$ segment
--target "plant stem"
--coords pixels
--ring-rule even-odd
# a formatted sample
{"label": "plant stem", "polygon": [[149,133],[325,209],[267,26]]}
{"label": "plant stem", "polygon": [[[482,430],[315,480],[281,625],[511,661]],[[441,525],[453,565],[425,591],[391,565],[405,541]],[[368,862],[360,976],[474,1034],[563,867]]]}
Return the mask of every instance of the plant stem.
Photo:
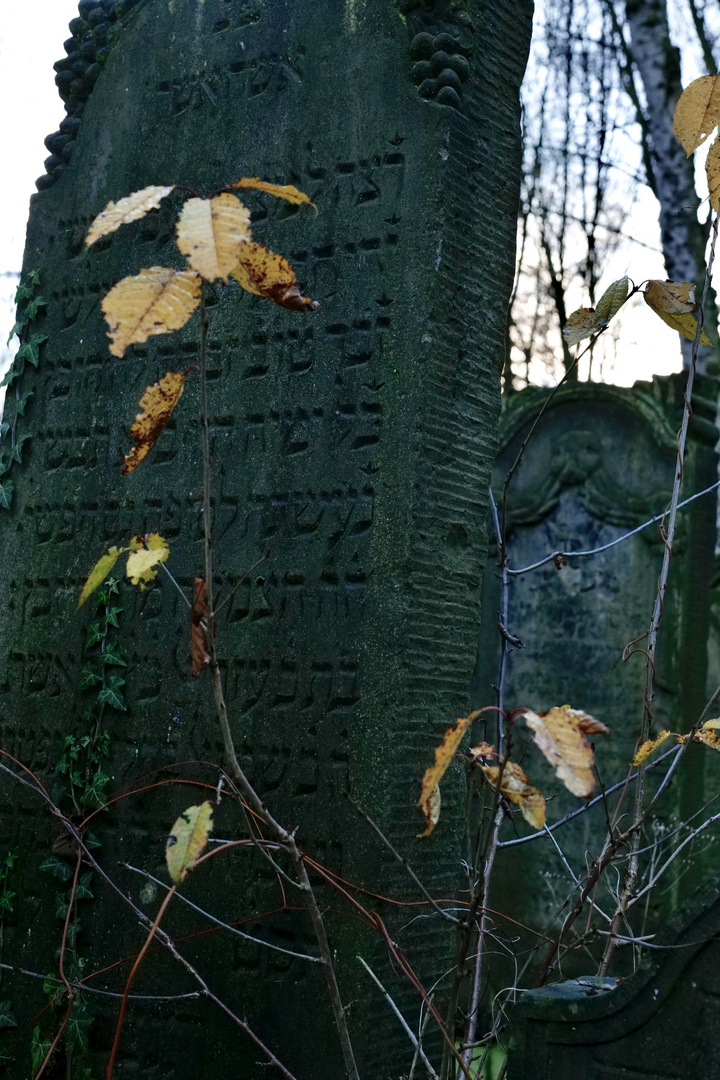
{"label": "plant stem", "polygon": [[243,771],[238,760],[229,723],[214,638],[215,616],[213,578],[211,503],[210,496],[211,468],[207,390],[207,333],[208,329],[204,286],[203,284],[200,307],[201,329],[200,344],[201,432],[203,471],[203,524],[207,602],[206,644],[214,699],[224,745],[226,759],[232,776],[251,809],[261,817],[285,848],[293,864],[315,935],[323,968],[348,1080],[360,1080],[322,915],[309,879],[305,862],[293,836],[278,823],[266,807]]}

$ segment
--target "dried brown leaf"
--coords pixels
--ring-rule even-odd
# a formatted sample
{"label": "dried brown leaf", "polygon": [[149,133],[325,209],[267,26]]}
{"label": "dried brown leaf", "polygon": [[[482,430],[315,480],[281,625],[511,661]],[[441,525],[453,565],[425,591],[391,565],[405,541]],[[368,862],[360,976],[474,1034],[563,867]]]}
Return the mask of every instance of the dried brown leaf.
{"label": "dried brown leaf", "polygon": [[101,304],[109,328],[108,335],[111,339],[110,354],[121,358],[129,344],[145,342],[150,336],[167,333],[180,328],[188,321],[200,301],[201,278],[192,270],[178,270],[162,267],[151,267],[140,271],[140,275],[124,278],[107,293]]}
{"label": "dried brown leaf", "polygon": [[487,758],[491,758],[495,756],[495,747],[485,742],[480,742],[469,750],[470,757],[476,761]]}
{"label": "dried brown leaf", "polygon": [[135,469],[150,451],[166,424],[183,391],[186,374],[173,372],[167,372],[159,382],[147,387],[138,405],[142,411],[138,413],[131,427],[130,432],[135,444],[125,456],[121,474],[126,475]]}
{"label": "dried brown leaf", "polygon": [[673,119],[673,125],[675,136],[686,151],[688,157],[705,141],[720,121],[720,75],[707,75],[694,80],[683,92],[676,106]]}
{"label": "dried brown leaf", "polygon": [[543,829],[545,822],[546,806],[544,797],[539,790],[529,785],[526,775],[520,765],[507,761],[500,778],[501,769],[500,765],[490,766],[481,763],[480,767],[486,777],[493,787],[497,788],[500,779],[500,792],[511,803],[518,806],[525,820],[535,829]]}
{"label": "dried brown leaf", "polygon": [[186,255],[191,266],[207,280],[219,279],[226,281],[236,265],[241,246],[250,240],[250,213],[236,196],[226,192],[212,199],[192,198],[186,202],[177,223],[177,242],[179,250]]}
{"label": "dried brown leaf", "polygon": [[533,734],[533,740],[555,770],[556,775],[571,792],[582,799],[591,796],[594,786],[592,767],[594,759],[592,749],[585,738],[585,734],[606,734],[610,731],[603,723],[581,711],[563,707],[539,714],[527,709],[523,714]]}
{"label": "dried brown leaf", "polygon": [[454,756],[467,729],[477,717],[478,713],[471,713],[469,716],[457,719],[455,727],[448,727],[440,744],[435,750],[435,764],[426,770],[423,779],[419,804],[426,818],[426,829],[419,836],[424,838],[432,832],[439,818],[440,804],[439,784]]}
{"label": "dried brown leaf", "polygon": [[706,161],[706,174],[707,178],[710,202],[713,209],[717,212],[720,201],[720,135],[711,144]]}
{"label": "dried brown leaf", "polygon": [[101,237],[116,230],[122,225],[144,217],[148,212],[158,207],[162,199],[174,189],[174,185],[168,186],[150,186],[121,199],[117,203],[110,201],[105,208],[93,221],[85,238],[85,243],[88,248]]}
{"label": "dried brown leaf", "polygon": [[174,823],[166,845],[166,862],[171,879],[177,883],[183,881],[205,847],[212,829],[213,805],[207,801],[199,806],[188,807]]}
{"label": "dried brown leaf", "polygon": [[[696,308],[694,283],[652,280],[647,285],[643,293],[645,301],[658,316],[663,321],[687,339],[694,341],[697,329],[697,319],[693,313]],[[712,344],[703,329],[699,341],[706,346]]]}
{"label": "dried brown leaf", "polygon": [[671,736],[678,738],[677,734],[668,730],[662,730],[656,739],[644,741],[637,751],[631,762],[632,766],[638,766],[644,762],[657,748]]}
{"label": "dried brown leaf", "polygon": [[570,315],[567,322],[562,331],[563,337],[569,346],[577,344],[585,338],[590,336],[598,330],[595,320],[595,308],[580,308]]}
{"label": "dried brown leaf", "polygon": [[297,311],[316,311],[320,304],[300,293],[295,272],[288,260],[259,244],[249,243],[242,246],[237,265],[232,269],[232,274],[246,291],[268,298],[278,305]]}
{"label": "dried brown leaf", "polygon": [[242,178],[230,186],[234,188],[260,190],[286,200],[294,204],[300,204],[304,203],[315,206],[307,196],[292,185],[278,185],[262,181],[258,177],[253,178]]}
{"label": "dried brown leaf", "polygon": [[694,739],[705,744],[714,749],[720,750],[720,719],[716,718],[705,721],[701,728],[694,734]]}
{"label": "dried brown leaf", "polygon": [[207,650],[207,587],[204,579],[195,577],[194,582],[194,601],[191,612],[192,669],[195,679],[201,674],[210,663],[210,656]]}

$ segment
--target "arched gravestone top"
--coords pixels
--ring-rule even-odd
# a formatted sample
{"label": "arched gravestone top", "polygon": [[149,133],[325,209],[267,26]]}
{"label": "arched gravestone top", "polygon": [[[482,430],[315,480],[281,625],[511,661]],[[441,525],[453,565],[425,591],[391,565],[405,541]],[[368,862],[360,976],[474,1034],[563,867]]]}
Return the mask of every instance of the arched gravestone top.
{"label": "arched gravestone top", "polygon": [[512,1013],[512,1034],[507,1073],[508,1080],[648,1080],[695,1080],[699,1077],[715,1080],[720,1077],[720,903],[716,882],[702,890],[654,940],[639,970],[627,980],[583,978],[523,993]]}
{"label": "arched gravestone top", "polygon": [[[512,284],[520,154],[517,98],[530,29],[530,2],[396,5],[378,0],[145,0],[132,11],[87,99],[72,155],[56,183],[33,198],[24,269],[38,268],[48,305],[35,325],[46,335],[37,372],[28,366],[19,389],[35,392],[17,428],[27,434],[10,512],[0,513],[0,745],[62,790],[55,768],[67,730],[81,734],[89,691],[80,690],[91,611],[74,612],[81,584],[100,553],[138,533],[159,532],[171,542],[170,569],[185,590],[203,565],[197,387],[189,380],[173,419],[149,458],[126,479],[118,474],[141,392],[166,370],[186,370],[197,359],[198,322],[132,349],[124,362],[109,357],[99,300],[120,278],[151,265],[181,265],[174,234],[178,192],[153,213],[85,250],[82,240],[92,218],[109,202],[152,183],[185,183],[205,193],[244,174],[299,186],[317,203],[318,213],[251,194],[254,237],[291,258],[304,289],[322,305],[312,318],[279,309],[230,285],[209,290],[210,411],[217,586],[225,596],[268,546],[273,557],[238,589],[218,620],[218,639],[231,723],[243,765],[272,809],[313,853],[343,878],[390,897],[414,898],[407,879],[342,797],[349,786],[441,896],[455,887],[461,816],[449,809],[431,843],[419,844],[418,782],[447,723],[466,709],[478,621],[487,489],[495,447],[507,298]],[[128,858],[164,878],[163,844],[178,811],[209,791],[176,786],[175,778],[216,786],[221,749],[206,685],[191,680],[187,610],[170,583],[160,579],[143,593],[123,586],[118,646],[124,650],[127,712],[109,714],[111,793],[162,777],[163,785],[120,800],[96,821],[108,867]],[[189,941],[188,955],[300,1076],[337,1077],[341,1070],[318,967],[218,933]],[[265,1077],[266,1064],[205,1002],[133,1010],[123,1039],[126,1076]],[[409,1062],[405,1037],[355,959],[366,955],[403,1007],[417,1008],[416,997],[391,969],[380,941],[342,904],[328,919],[364,1079],[400,1075]],[[315,948],[304,917],[284,908],[276,874],[252,853],[238,862],[216,860],[187,884],[189,896],[227,921],[252,919],[252,934],[301,953]],[[27,936],[24,921],[5,931],[5,950],[33,970],[50,970],[55,962],[55,893],[36,872],[53,843],[42,810],[29,794],[2,787],[9,840],[23,851],[17,872],[28,920],[51,931]],[[83,911],[82,947],[93,969],[138,950],[137,920],[105,888]],[[446,928],[371,896],[425,981],[447,969],[452,940]],[[218,836],[243,833],[244,823],[227,797],[216,814]],[[161,955],[145,976],[153,988],[178,986],[175,966]],[[118,869],[122,885],[154,915],[157,903],[128,871]],[[22,1012],[31,1018],[44,1004],[31,984]],[[108,1049],[112,1027],[96,1025],[92,1049]],[[194,916],[177,907],[178,933],[195,933]],[[329,887],[320,896],[333,912],[340,901]]]}
{"label": "arched gravestone top", "polygon": [[[663,551],[659,522],[594,556],[547,563],[510,581],[507,628],[524,646],[510,651],[505,689],[505,707],[544,710],[567,703],[596,717],[608,726],[611,734],[593,738],[600,781],[608,786],[624,779],[634,751],[643,707],[644,665],[642,652],[623,661],[625,647],[648,631]],[[555,551],[589,551],[612,543],[665,509],[671,494],[683,392],[682,376],[624,388],[592,384],[561,387],[544,413],[508,491],[508,560],[514,571],[534,564]],[[687,731],[698,718],[715,686],[707,687],[708,665],[709,591],[714,571],[715,497],[712,492],[681,511],[659,641],[653,730]],[[573,884],[549,837],[500,850],[492,890],[496,903],[521,923],[544,931]],[[684,472],[683,498],[717,482],[712,380],[699,383]],[[477,708],[494,703],[499,659],[498,615],[500,596],[495,550],[491,550],[483,586],[483,615],[472,703]],[[656,810],[665,824],[689,817],[717,790],[717,757],[698,747],[686,756],[671,793]],[[501,444],[492,482],[499,502],[504,479],[549,392],[534,390],[515,395],[501,417]],[[531,741],[523,722],[513,728],[513,760],[521,760],[530,782],[548,796],[549,825],[583,805],[562,786]],[[605,807],[601,801],[556,833],[562,849],[578,877],[586,872],[586,853],[595,856],[602,846],[606,826]],[[706,860],[694,860],[669,880],[664,895],[653,894],[647,917],[657,927],[691,891],[717,871],[713,853]],[[563,960],[563,972],[584,971],[585,956],[571,953]],[[500,838],[511,841],[531,831],[520,821],[516,833],[507,825]],[[597,902],[606,910],[614,901],[604,890]]]}

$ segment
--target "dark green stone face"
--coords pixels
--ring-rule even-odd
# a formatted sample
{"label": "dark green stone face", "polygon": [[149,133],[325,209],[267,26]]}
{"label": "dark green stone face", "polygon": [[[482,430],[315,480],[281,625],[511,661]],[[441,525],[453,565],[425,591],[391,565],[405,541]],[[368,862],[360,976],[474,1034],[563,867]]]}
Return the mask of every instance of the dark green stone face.
{"label": "dark green stone face", "polygon": [[[459,767],[446,780],[445,814],[433,837],[420,844],[419,781],[447,724],[466,711],[478,626],[488,484],[494,451],[508,298],[513,270],[519,168],[518,89],[527,51],[531,3],[395,4],[385,0],[146,0],[123,21],[87,101],[69,163],[33,201],[25,268],[38,268],[48,305],[37,325],[49,338],[21,384],[35,393],[19,426],[29,434],[10,512],[0,512],[2,746],[38,771],[60,798],[67,781],[53,771],[67,732],[84,733],[93,692],[79,689],[92,603],[75,613],[80,586],[102,552],[140,533],[160,532],[171,544],[169,568],[187,595],[203,569],[198,381],[192,374],[171,422],[146,460],[126,478],[119,471],[144,387],[198,362],[199,320],[129,350],[124,361],[111,358],[99,301],[118,280],[147,266],[183,266],[173,230],[185,193],[178,188],[156,211],[85,250],[84,232],[106,203],[149,185],[175,183],[206,195],[244,175],[300,187],[318,211],[248,192],[254,239],[287,256],[320,311],[300,315],[243,292],[236,283],[209,287],[209,384],[216,591],[221,600],[268,547],[273,554],[234,594],[218,618],[217,640],[232,730],[242,765],[276,816],[331,871],[384,897],[417,900],[412,885],[343,796],[348,788],[378,820],[439,896],[453,895],[460,849],[462,782]],[[223,751],[207,678],[192,680],[188,608],[163,575],[144,592],[122,584],[120,628],[112,634],[124,653],[127,712],[108,711],[110,792],[146,787],[94,818],[102,865],[153,916],[160,897],[117,861],[126,860],[163,878],[164,839],[181,809],[213,795]],[[298,1077],[339,1077],[342,1067],[318,967],[218,930],[180,945],[214,990],[270,1044]],[[262,1054],[207,1001],[131,1006],[120,1052],[126,1076],[266,1077]],[[362,954],[413,1018],[419,999],[389,964],[384,944],[342,896],[319,886],[363,1078],[397,1077],[410,1068],[411,1046],[355,957]],[[253,848],[212,861],[182,887],[197,904],[255,936],[300,953],[316,949],[299,897]],[[6,946],[35,970],[52,970],[59,934],[52,880],[36,873],[52,842],[43,803],[3,782],[8,836],[23,852],[17,875],[29,899]],[[142,938],[134,914],[98,878],[93,901],[84,902],[78,948],[92,970],[136,952]],[[445,925],[364,894],[358,898],[381,916],[427,985],[448,968],[452,941]],[[174,960],[156,952],[141,971],[138,992],[183,994],[195,986]],[[178,939],[210,927],[202,917],[173,900],[166,925]],[[248,836],[238,805],[226,796],[215,813],[217,837]],[[107,1052],[113,1028],[103,1018],[90,1035],[93,1052]],[[23,988],[29,1020],[36,1000],[33,984]]]}

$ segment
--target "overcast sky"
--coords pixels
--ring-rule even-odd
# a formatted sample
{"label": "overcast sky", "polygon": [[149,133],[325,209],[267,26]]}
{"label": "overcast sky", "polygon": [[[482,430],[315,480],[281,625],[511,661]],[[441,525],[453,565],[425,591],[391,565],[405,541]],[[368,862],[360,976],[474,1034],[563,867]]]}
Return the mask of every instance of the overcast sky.
{"label": "overcast sky", "polygon": [[[44,137],[57,129],[65,110],[54,83],[53,62],[64,55],[63,42],[69,35],[68,22],[77,15],[77,0],[29,0],[25,3],[0,0],[0,99],[4,104],[2,119],[5,151],[0,180],[0,366],[8,362],[8,355],[3,356],[5,341],[14,321],[13,297],[22,260],[30,195],[35,192],[34,180],[44,172],[43,162],[49,153],[43,145]],[[613,373],[613,381],[628,384],[638,378],[648,378],[657,368],[658,356],[663,356],[664,372],[679,368],[679,350],[669,349],[667,339],[656,350],[654,332],[648,333],[648,321],[636,322],[630,311],[623,332],[623,361]],[[649,192],[633,213],[632,228],[649,239],[657,236],[657,211]],[[605,269],[616,277],[627,271],[618,264],[617,275],[614,266]],[[661,262],[648,275],[664,276]]]}

